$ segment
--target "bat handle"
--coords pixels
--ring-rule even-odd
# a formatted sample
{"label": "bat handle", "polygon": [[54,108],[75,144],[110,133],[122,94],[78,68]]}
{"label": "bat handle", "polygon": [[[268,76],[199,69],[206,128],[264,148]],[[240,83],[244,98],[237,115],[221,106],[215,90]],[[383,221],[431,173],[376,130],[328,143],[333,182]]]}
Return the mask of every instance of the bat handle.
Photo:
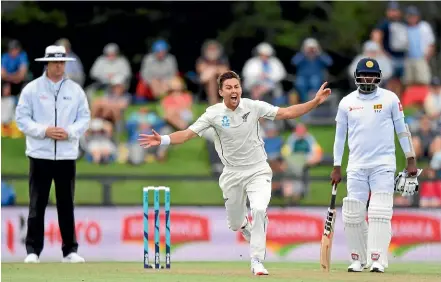
{"label": "bat handle", "polygon": [[333,184],[332,189],[332,195],[336,195],[337,193],[337,184]]}

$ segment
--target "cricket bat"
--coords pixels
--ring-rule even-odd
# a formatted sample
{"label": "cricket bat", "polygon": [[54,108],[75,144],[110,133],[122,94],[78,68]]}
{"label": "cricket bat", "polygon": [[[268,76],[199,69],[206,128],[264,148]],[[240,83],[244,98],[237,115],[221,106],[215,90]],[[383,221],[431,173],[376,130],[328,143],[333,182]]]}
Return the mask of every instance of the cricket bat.
{"label": "cricket bat", "polygon": [[330,271],[331,261],[331,254],[333,239],[336,214],[335,204],[337,192],[337,184],[333,184],[332,191],[331,201],[330,205],[328,209],[326,220],[321,240],[320,258],[320,262],[322,270],[328,272]]}

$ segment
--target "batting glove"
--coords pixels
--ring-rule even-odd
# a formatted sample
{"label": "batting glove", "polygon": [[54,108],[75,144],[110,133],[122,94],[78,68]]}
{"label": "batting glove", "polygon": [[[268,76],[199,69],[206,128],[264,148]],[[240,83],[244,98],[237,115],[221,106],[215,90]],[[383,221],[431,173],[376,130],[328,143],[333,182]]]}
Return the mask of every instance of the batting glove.
{"label": "batting glove", "polygon": [[419,187],[418,179],[417,178],[421,173],[423,171],[422,169],[418,169],[417,174],[416,176],[408,176],[406,171],[401,172],[396,176],[395,180],[395,184],[394,191],[397,193],[401,193],[403,197],[404,196],[410,196],[415,194],[418,193]]}

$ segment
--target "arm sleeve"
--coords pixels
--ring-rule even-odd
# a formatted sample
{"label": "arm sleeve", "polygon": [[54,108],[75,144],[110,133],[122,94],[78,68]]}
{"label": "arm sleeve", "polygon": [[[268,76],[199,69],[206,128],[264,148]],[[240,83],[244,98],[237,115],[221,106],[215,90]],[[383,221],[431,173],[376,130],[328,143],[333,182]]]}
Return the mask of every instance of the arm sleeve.
{"label": "arm sleeve", "polygon": [[291,64],[295,66],[299,65],[305,58],[305,57],[302,52],[298,52],[291,60]]}
{"label": "arm sleeve", "polygon": [[284,79],[286,76],[286,72],[285,68],[280,60],[276,58],[275,57],[273,61],[274,63],[274,68],[272,72],[270,72],[270,77],[273,81],[277,83]]}
{"label": "arm sleeve", "polygon": [[6,68],[7,56],[6,54],[3,54],[1,58],[1,64],[2,68]]}
{"label": "arm sleeve", "polygon": [[178,72],[178,66],[176,58],[173,55],[170,60],[170,66],[169,73],[167,75],[168,78],[171,79],[176,76],[176,75]]}
{"label": "arm sleeve", "polygon": [[339,103],[337,114],[335,120],[337,123],[341,123],[342,124],[347,125],[348,122],[347,111],[345,106],[343,100]]}
{"label": "arm sleeve", "polygon": [[81,138],[81,137],[89,127],[90,118],[90,112],[88,102],[86,96],[86,95],[82,89],[80,89],[80,92],[82,96],[77,112],[77,114],[75,122],[69,126],[68,127],[67,129],[68,135],[69,140],[76,140]]}
{"label": "arm sleeve", "polygon": [[264,118],[270,120],[274,120],[276,116],[279,109],[279,107],[275,106],[263,101],[254,101],[256,109],[257,109],[259,118],[263,117]]}
{"label": "arm sleeve", "polygon": [[100,82],[108,80],[107,79],[107,77],[103,74],[102,69],[102,61],[101,57],[97,59],[92,66],[90,73],[90,75],[92,79],[100,81]]}
{"label": "arm sleeve", "polygon": [[38,123],[33,120],[33,115],[31,95],[32,90],[28,87],[25,87],[22,92],[20,96],[18,104],[16,108],[16,119],[17,125],[20,131],[22,131],[25,135],[30,136],[34,138],[43,139],[45,138],[45,133],[47,126]]}
{"label": "arm sleeve", "polygon": [[392,104],[392,118],[395,123],[396,120],[403,119],[404,119],[404,114],[402,105],[398,97],[396,95],[393,100],[394,100]]}
{"label": "arm sleeve", "polygon": [[328,54],[324,53],[322,53],[319,57],[319,58],[326,68],[327,67],[328,67],[332,65],[333,64],[333,60],[332,59]]}
{"label": "arm sleeve", "polygon": [[211,127],[211,123],[207,112],[206,112],[196,120],[189,128],[191,130],[197,134],[198,134],[201,138],[205,131]]}
{"label": "arm sleeve", "polygon": [[20,67],[25,66],[23,67],[28,67],[29,63],[28,59],[27,54],[23,52],[24,53],[20,54],[19,61],[20,59]]}
{"label": "arm sleeve", "polygon": [[407,158],[411,156],[412,152],[412,146],[410,137],[407,132],[404,120],[404,117],[393,121],[394,125],[399,141],[401,147],[406,157]]}
{"label": "arm sleeve", "polygon": [[336,130],[334,144],[333,150],[334,154],[333,159],[334,157],[334,166],[341,166],[344,150],[347,132],[347,124],[342,124],[344,123],[337,122],[336,126]]}

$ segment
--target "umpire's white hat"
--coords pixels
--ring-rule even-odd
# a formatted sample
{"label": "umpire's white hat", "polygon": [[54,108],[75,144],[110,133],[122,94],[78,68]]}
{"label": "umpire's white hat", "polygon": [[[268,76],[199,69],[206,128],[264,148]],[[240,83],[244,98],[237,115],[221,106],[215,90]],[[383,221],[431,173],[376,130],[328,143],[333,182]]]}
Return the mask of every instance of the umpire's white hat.
{"label": "umpire's white hat", "polygon": [[34,60],[37,61],[41,61],[45,62],[54,61],[76,61],[76,59],[75,58],[67,57],[66,52],[66,50],[64,46],[60,46],[52,45],[47,47],[45,51],[45,56],[42,58],[38,58]]}

